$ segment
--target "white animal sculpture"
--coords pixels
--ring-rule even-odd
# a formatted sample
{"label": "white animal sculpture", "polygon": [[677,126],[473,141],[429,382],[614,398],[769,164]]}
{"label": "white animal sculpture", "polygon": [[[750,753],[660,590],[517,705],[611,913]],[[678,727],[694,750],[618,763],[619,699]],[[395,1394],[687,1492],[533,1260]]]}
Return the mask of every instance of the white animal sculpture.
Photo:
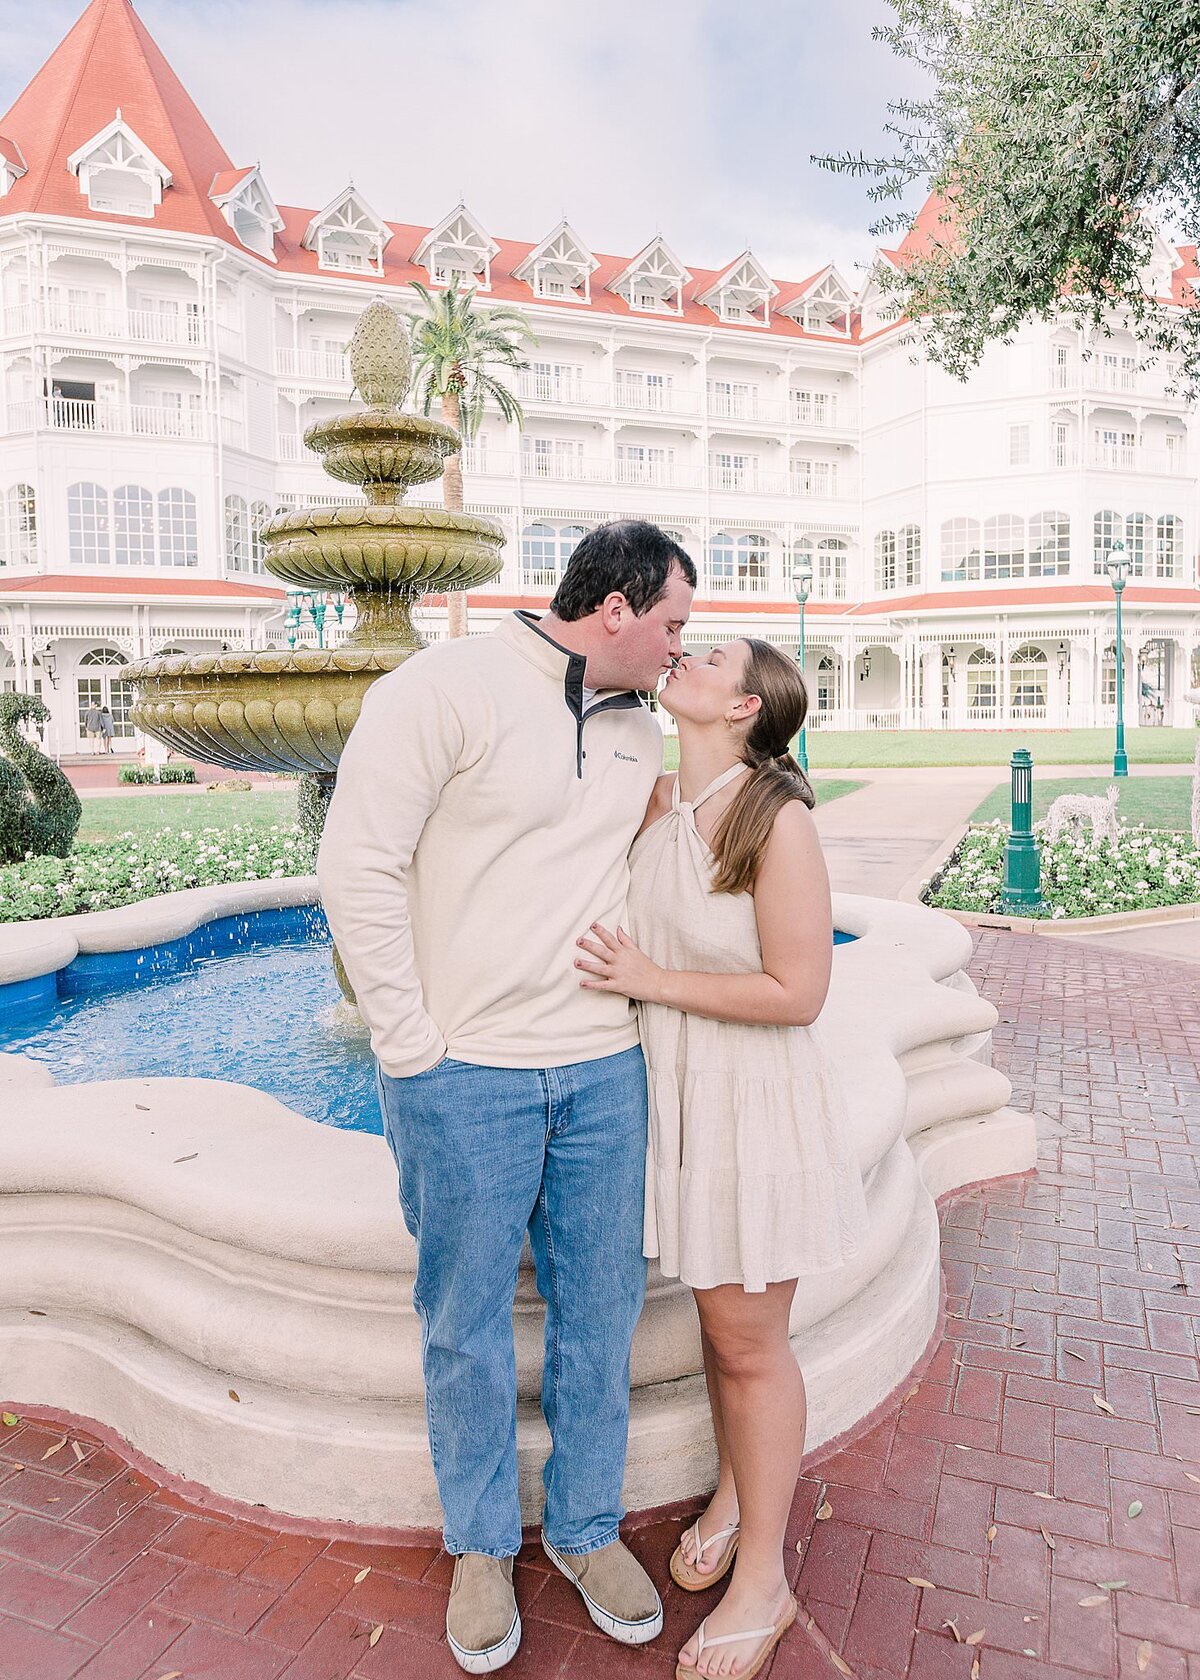
{"label": "white animal sculpture", "polygon": [[1119,791],[1114,784],[1103,798],[1072,794],[1058,797],[1051,805],[1044,823],[1043,834],[1046,842],[1052,844],[1065,834],[1080,832],[1085,824],[1090,824],[1092,840],[1107,840],[1114,843],[1119,839],[1118,813]]}

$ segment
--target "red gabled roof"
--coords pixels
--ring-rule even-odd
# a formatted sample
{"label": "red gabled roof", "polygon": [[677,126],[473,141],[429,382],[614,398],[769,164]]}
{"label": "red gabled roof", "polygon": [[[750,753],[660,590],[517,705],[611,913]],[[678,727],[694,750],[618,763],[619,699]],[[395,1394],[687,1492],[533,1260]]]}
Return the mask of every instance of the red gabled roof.
{"label": "red gabled roof", "polygon": [[65,594],[130,596],[142,599],[169,598],[218,599],[249,604],[264,600],[279,601],[285,599],[285,590],[264,585],[235,583],[224,579],[80,576],[69,574],[50,574],[0,580],[0,592],[26,594]]}
{"label": "red gabled roof", "polygon": [[171,172],[172,182],[155,223],[176,230],[237,240],[208,195],[214,176],[234,166],[128,0],[92,0],[80,18],[0,122],[0,133],[19,146],[29,171],[7,192],[0,206],[5,214],[33,212],[98,221],[127,221],[145,228],[146,220],[91,211],[75,177],[67,168],[67,158],[112,122],[118,109],[128,126]]}

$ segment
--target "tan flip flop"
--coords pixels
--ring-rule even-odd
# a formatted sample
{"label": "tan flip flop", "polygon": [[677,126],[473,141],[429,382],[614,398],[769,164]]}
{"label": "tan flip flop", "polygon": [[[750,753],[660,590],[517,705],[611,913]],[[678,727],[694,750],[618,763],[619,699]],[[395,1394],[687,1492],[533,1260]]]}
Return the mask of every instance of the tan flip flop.
{"label": "tan flip flop", "polygon": [[[701,1622],[698,1632],[698,1658],[706,1650],[754,1638],[765,1640],[755,1661],[738,1676],[738,1680],[751,1680],[760,1673],[784,1635],[796,1619],[798,1606],[794,1596],[789,1594],[789,1605],[781,1621],[771,1627],[752,1630],[709,1638],[705,1636],[705,1622]],[[696,1680],[699,1672],[694,1666],[685,1667],[677,1662],[675,1672],[676,1680]]]}
{"label": "tan flip flop", "polygon": [[677,1585],[689,1592],[704,1590],[721,1580],[728,1572],[734,1560],[739,1543],[740,1527],[736,1523],[718,1531],[706,1540],[701,1540],[698,1518],[691,1531],[696,1562],[717,1542],[725,1541],[725,1547],[712,1570],[704,1573],[698,1572],[684,1556],[681,1542],[671,1557],[669,1566],[670,1574]]}

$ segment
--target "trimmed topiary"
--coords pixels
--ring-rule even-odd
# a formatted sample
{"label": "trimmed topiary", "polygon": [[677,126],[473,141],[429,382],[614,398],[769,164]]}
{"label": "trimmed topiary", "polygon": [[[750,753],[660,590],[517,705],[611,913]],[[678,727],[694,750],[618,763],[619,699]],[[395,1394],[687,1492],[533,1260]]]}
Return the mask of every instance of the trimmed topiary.
{"label": "trimmed topiary", "polygon": [[53,855],[64,858],[69,852],[81,819],[81,804],[75,791],[60,767],[20,734],[19,723],[24,720],[37,724],[48,722],[50,713],[38,695],[10,692],[0,695],[0,863],[11,863],[29,856]]}

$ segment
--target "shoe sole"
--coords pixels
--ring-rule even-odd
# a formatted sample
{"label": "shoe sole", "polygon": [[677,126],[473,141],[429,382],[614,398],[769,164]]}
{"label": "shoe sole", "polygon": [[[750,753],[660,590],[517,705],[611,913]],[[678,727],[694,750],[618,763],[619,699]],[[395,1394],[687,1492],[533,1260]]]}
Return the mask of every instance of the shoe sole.
{"label": "shoe sole", "polygon": [[517,1612],[512,1627],[504,1639],[492,1647],[479,1651],[466,1649],[458,1645],[447,1629],[447,1642],[458,1665],[468,1673],[488,1673],[496,1671],[507,1665],[514,1657],[520,1645],[522,1630],[520,1618]]}
{"label": "shoe sole", "polygon": [[692,1569],[683,1556],[682,1547],[678,1545],[670,1560],[669,1571],[674,1582],[683,1590],[694,1593],[704,1591],[721,1581],[729,1572],[734,1562],[738,1548],[738,1537],[734,1536],[715,1568],[704,1574],[683,1574],[682,1571]]}
{"label": "shoe sole", "polygon": [[596,1603],[588,1594],[576,1574],[542,1535],[542,1547],[546,1555],[563,1576],[578,1590],[590,1617],[600,1630],[618,1642],[631,1645],[647,1644],[661,1632],[663,1624],[663,1613],[661,1605],[653,1617],[633,1622],[616,1617]]}

